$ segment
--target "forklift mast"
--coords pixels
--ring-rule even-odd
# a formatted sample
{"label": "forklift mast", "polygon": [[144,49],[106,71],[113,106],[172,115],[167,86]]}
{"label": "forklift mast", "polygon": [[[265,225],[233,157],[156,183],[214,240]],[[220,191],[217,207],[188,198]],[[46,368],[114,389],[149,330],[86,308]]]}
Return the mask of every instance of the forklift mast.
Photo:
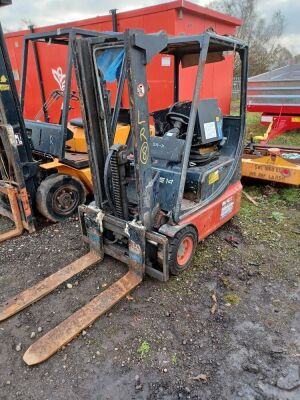
{"label": "forklift mast", "polygon": [[154,212],[159,208],[158,198],[154,194],[158,192],[159,178],[158,172],[153,177],[152,167],[149,122],[148,99],[148,86],[146,72],[146,66],[154,56],[166,47],[167,43],[167,36],[163,33],[154,34],[150,36],[140,35],[138,33],[127,31],[125,38],[125,46],[128,84],[130,101],[131,101],[130,115],[132,130],[132,134],[135,142],[134,149],[136,192],[139,193],[139,216],[140,220],[146,229],[151,229],[153,225]]}

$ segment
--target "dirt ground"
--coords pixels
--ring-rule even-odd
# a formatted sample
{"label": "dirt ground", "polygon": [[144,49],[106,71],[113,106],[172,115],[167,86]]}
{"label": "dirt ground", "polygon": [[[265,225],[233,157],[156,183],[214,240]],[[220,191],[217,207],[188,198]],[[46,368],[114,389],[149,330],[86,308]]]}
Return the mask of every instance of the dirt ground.
{"label": "dirt ground", "polygon": [[[33,367],[25,366],[21,356],[31,343],[89,300],[124,273],[125,267],[110,258],[71,280],[72,288],[63,285],[50,295],[0,325],[0,399],[42,400],[83,400],[180,399],[227,400],[237,399],[250,400],[300,400],[299,366],[300,362],[300,270],[299,251],[300,217],[299,190],[290,188],[276,188],[264,185],[252,186],[248,185],[245,190],[259,202],[257,207],[244,198],[241,213],[198,246],[192,268],[178,277],[172,277],[168,283],[161,283],[148,277],[128,298],[122,301],[68,346],[43,364]],[[86,248],[82,243],[77,219],[73,219],[61,224],[44,225],[36,234],[23,236],[0,245],[0,298],[1,302],[86,253]],[[8,220],[0,219],[1,230],[5,230]]]}

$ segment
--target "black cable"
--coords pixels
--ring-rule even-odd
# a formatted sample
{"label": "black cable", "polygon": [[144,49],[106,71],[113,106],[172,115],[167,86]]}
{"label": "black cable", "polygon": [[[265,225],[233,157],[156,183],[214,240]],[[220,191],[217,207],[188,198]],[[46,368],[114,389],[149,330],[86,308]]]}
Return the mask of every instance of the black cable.
{"label": "black cable", "polygon": [[105,162],[104,175],[104,184],[105,192],[109,206],[111,209],[114,215],[116,215],[116,212],[114,204],[111,196],[109,184],[109,171],[110,163],[114,150],[110,150]]}

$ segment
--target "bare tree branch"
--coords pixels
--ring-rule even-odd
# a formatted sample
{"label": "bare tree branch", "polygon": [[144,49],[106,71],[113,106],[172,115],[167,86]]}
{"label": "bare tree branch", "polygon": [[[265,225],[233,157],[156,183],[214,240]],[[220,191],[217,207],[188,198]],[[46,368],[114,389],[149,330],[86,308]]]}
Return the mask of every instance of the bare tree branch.
{"label": "bare tree branch", "polygon": [[[249,45],[249,75],[253,76],[267,71],[282,64],[286,65],[292,57],[291,52],[280,45],[280,39],[284,31],[285,25],[285,18],[279,9],[274,11],[269,24],[264,18],[260,17],[257,8],[257,0],[213,0],[209,2],[208,7],[212,8],[227,14],[235,16],[243,20],[242,26],[237,29],[237,37]],[[235,68],[237,73],[240,71],[238,63]]]}

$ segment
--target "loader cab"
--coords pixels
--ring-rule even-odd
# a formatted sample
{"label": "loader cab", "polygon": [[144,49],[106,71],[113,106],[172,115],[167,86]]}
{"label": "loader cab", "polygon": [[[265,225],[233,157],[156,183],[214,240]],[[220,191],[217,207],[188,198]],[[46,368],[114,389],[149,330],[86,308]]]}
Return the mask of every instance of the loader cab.
{"label": "loader cab", "polygon": [[[191,36],[168,37],[164,34],[146,35],[140,31],[132,34],[135,45],[128,43],[123,35],[89,39],[90,52],[93,56],[91,69],[97,81],[95,94],[97,106],[88,101],[84,104],[87,114],[100,109],[101,162],[105,167],[104,177],[97,176],[103,189],[96,200],[100,206],[108,203],[113,213],[120,217],[136,218],[141,209],[140,202],[141,190],[146,190],[148,183],[142,180],[152,179],[151,206],[160,210],[158,226],[172,221],[177,223],[208,204],[221,195],[230,183],[239,180],[239,166],[245,125],[247,61],[247,47],[233,38],[228,38],[211,33]],[[222,62],[226,57],[232,57],[234,53],[240,55],[242,80],[239,115],[223,115],[217,98],[203,98],[202,89],[206,65]],[[162,109],[149,112],[151,88],[147,80],[148,68],[155,57],[171,56],[174,73],[173,87],[174,97],[173,102]],[[131,113],[131,128],[133,136],[133,152],[125,146],[117,148],[111,145],[122,104],[129,104]],[[104,73],[101,69],[99,60],[105,58],[108,52],[116,54],[117,61],[113,73],[117,84],[112,106],[111,92]],[[182,98],[180,77],[186,70],[190,70],[195,79],[191,88],[191,98]],[[112,174],[112,165],[120,165],[120,158],[124,161],[117,177]],[[134,55],[138,49],[143,49],[145,57],[138,60]],[[155,136],[151,137],[149,127],[152,123],[155,127]],[[88,141],[94,141],[93,132],[88,128]],[[146,121],[147,126],[143,126],[145,134],[140,133],[141,123]],[[92,157],[93,161],[99,163],[99,155]],[[116,186],[120,188],[120,196],[116,197]],[[140,172],[146,165],[149,172]],[[130,74],[138,81],[130,81]],[[146,82],[142,81],[144,71]],[[223,78],[232,79],[231,75]],[[85,61],[81,59],[83,66]]]}

